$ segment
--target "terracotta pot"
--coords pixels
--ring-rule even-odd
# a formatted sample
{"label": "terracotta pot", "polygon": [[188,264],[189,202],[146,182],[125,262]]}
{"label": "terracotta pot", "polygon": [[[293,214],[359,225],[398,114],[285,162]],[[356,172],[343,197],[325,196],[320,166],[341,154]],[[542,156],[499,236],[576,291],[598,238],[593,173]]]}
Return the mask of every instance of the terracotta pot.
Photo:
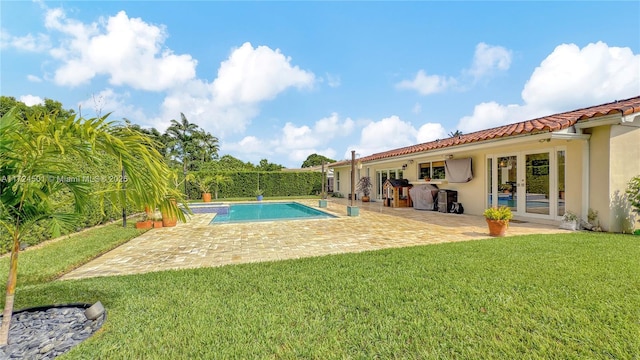
{"label": "terracotta pot", "polygon": [[[174,215],[172,216],[163,213],[162,215],[162,219],[163,227],[172,227],[176,226],[177,222],[177,216]],[[170,199],[171,203],[175,205],[177,204],[176,200],[174,199]]]}
{"label": "terracotta pot", "polygon": [[211,202],[211,193],[203,193],[202,196],[203,202]]}
{"label": "terracotta pot", "polygon": [[162,221],[163,227],[172,227],[176,226],[177,222],[177,218],[175,217],[170,217],[165,215],[164,217],[163,215]]}
{"label": "terracotta pot", "polygon": [[489,235],[491,236],[500,237],[505,236],[506,230],[508,226],[508,221],[506,220],[498,220],[486,219],[489,229]]}
{"label": "terracotta pot", "polygon": [[152,221],[151,220],[147,220],[145,221],[140,221],[136,222],[135,227],[138,229],[151,229],[152,225]]}
{"label": "terracotta pot", "polygon": [[361,202],[370,202],[370,197],[368,196],[362,196],[361,200],[363,201]]}
{"label": "terracotta pot", "polygon": [[152,221],[153,224],[153,228],[162,228],[163,226],[163,224],[162,220],[156,220]]}

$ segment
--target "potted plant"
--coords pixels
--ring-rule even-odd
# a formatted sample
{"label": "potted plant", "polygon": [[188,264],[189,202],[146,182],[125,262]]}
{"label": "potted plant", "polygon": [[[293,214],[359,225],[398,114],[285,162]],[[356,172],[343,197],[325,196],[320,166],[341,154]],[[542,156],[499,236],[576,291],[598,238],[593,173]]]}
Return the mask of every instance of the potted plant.
{"label": "potted plant", "polygon": [[512,186],[509,184],[500,184],[498,187],[499,191],[501,191],[506,194],[509,194],[511,192]]}
{"label": "potted plant", "polygon": [[321,192],[320,198],[319,201],[319,207],[322,208],[327,208],[328,203],[327,198],[327,193],[325,192]]}
{"label": "potted plant", "polygon": [[195,180],[198,187],[202,193],[202,198],[203,202],[211,202],[211,199],[210,186],[213,181],[213,178],[211,176],[203,174],[204,173],[199,173]]}
{"label": "potted plant", "polygon": [[163,227],[162,217],[162,213],[158,210],[156,210],[151,217],[153,228],[159,228]]}
{"label": "potted plant", "polygon": [[570,211],[566,211],[563,216],[561,221],[560,226],[561,229],[572,230],[574,231],[578,229],[578,227],[579,217],[574,213]]}
{"label": "potted plant", "polygon": [[137,221],[135,225],[136,229],[151,229],[152,227],[152,222],[150,218],[149,217],[147,212],[145,212],[141,220]]}
{"label": "potted plant", "polygon": [[255,195],[257,199],[257,201],[262,201],[263,199],[263,190],[259,189],[258,188],[255,192]]}
{"label": "potted plant", "polygon": [[489,232],[490,236],[504,236],[509,225],[509,221],[513,218],[513,215],[510,208],[506,206],[501,206],[499,207],[493,207],[485,209],[483,214],[485,217],[489,228]]}
{"label": "potted plant", "polygon": [[182,181],[179,181],[179,174],[174,170],[167,179],[169,183],[165,197],[160,205],[162,216],[163,227],[169,227],[176,226],[178,219],[185,222],[185,217],[183,212],[177,205],[178,201],[183,202],[182,207],[186,208],[186,211],[189,211],[188,207],[183,203],[184,196],[180,189],[181,185],[186,181],[194,179],[193,178],[192,174],[188,174]]}
{"label": "potted plant", "polygon": [[369,202],[370,200],[370,193],[372,186],[371,178],[367,176],[363,177],[362,176],[357,184],[357,190],[362,192],[363,193],[362,200],[364,202]]}

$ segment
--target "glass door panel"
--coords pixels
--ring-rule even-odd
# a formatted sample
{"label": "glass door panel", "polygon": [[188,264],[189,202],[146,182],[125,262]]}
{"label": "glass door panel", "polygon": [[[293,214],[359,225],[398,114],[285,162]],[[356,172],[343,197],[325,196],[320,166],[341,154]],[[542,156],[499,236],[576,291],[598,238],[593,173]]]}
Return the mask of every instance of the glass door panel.
{"label": "glass door panel", "polygon": [[493,184],[493,158],[488,158],[487,161],[487,165],[486,169],[488,169],[487,174],[487,191],[488,197],[487,201],[488,207],[490,207],[494,206],[493,199],[495,198]]}
{"label": "glass door panel", "polygon": [[526,191],[524,208],[526,213],[544,215],[550,215],[550,154],[546,151],[545,153],[525,154],[525,187]]}
{"label": "glass door panel", "polygon": [[565,159],[566,157],[564,149],[557,152],[557,172],[558,186],[557,212],[557,216],[563,216],[565,212]]}
{"label": "glass door panel", "polygon": [[518,192],[517,183],[517,156],[513,155],[514,156],[503,156],[497,158],[497,175],[498,197],[497,206],[508,206],[513,212],[517,211]]}
{"label": "glass door panel", "polygon": [[386,181],[388,178],[388,172],[389,171],[386,170],[382,171],[376,171],[377,189],[377,199],[381,200],[384,199],[384,194],[383,185]]}

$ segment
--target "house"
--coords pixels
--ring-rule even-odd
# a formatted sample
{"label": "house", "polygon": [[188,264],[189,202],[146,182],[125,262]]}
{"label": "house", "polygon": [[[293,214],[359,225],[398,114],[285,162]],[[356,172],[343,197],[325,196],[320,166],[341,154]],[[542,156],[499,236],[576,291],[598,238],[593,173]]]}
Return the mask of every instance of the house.
{"label": "house", "polygon": [[[467,214],[481,215],[486,207],[501,205],[510,206],[516,219],[552,224],[559,222],[566,211],[571,211],[586,220],[590,210],[597,211],[599,224],[603,230],[613,232],[626,232],[638,227],[637,219],[632,212],[625,193],[629,180],[640,174],[640,96],[628,99],[533,119],[450,138],[404,147],[362,157],[355,159],[356,183],[361,176],[369,176],[373,179],[372,199],[380,201],[384,198],[384,184],[387,179],[407,179],[414,187],[426,184],[457,192],[457,201],[462,204]],[[351,192],[351,159],[330,164],[334,172],[334,191],[345,195]]]}

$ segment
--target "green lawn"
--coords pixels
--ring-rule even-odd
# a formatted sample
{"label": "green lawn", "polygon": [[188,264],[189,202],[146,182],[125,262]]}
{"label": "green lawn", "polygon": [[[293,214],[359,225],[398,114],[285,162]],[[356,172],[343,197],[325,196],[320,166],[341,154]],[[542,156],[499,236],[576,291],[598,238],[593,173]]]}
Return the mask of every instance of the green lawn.
{"label": "green lawn", "polygon": [[[590,233],[576,233],[565,235],[538,235],[426,246],[267,263],[238,265],[214,268],[23,285],[19,281],[15,308],[56,303],[101,301],[109,311],[107,321],[100,332],[65,355],[65,359],[316,358],[467,358],[471,359],[556,358],[637,358],[640,353],[640,236]],[[26,255],[20,264],[26,266]]]}

